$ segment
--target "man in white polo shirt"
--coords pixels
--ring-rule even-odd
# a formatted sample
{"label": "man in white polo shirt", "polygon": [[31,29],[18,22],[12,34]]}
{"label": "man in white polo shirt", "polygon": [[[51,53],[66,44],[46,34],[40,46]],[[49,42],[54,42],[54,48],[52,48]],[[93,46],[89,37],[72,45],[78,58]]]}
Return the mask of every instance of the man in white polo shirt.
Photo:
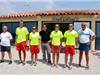
{"label": "man in white polo shirt", "polygon": [[10,42],[12,39],[12,35],[6,30],[8,30],[7,26],[3,26],[2,31],[4,31],[0,34],[0,38],[1,42],[0,41],[1,47],[1,58],[0,63],[4,62],[5,51],[6,52],[7,52],[9,56],[9,64],[12,64],[12,56],[10,46],[11,46]]}
{"label": "man in white polo shirt", "polygon": [[[83,28],[78,31],[79,35],[79,41],[80,45],[79,46],[79,65],[81,68],[81,63],[82,59],[83,51],[85,51],[86,61],[86,68],[89,69],[89,47],[91,43],[95,38],[95,34],[94,33],[91,29],[87,28],[86,23],[84,21],[81,26]],[[90,37],[91,35],[91,39]]]}

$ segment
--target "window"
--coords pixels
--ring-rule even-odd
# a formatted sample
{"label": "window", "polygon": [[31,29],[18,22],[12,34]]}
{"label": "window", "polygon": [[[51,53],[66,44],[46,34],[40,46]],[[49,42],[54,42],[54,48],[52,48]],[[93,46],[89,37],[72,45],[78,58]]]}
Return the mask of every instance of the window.
{"label": "window", "polygon": [[[19,22],[3,22],[3,24],[2,22],[0,26],[4,26],[4,25],[8,26],[8,30],[12,35],[14,39],[15,42],[15,32],[17,27],[19,26]],[[24,21],[24,26],[28,28],[29,32],[33,31],[32,30],[33,25],[34,26],[38,27],[38,22],[36,21],[26,21],[25,23]]]}
{"label": "window", "polygon": [[[75,21],[74,24],[74,30],[78,32],[79,30],[80,28],[81,30],[81,25],[83,21],[79,21]],[[84,21],[85,22],[86,22],[87,27],[90,28],[91,26],[91,22],[89,21]],[[79,48],[79,46],[78,44],[76,48]]]}
{"label": "window", "polygon": [[95,28],[96,32],[96,41],[95,45],[97,50],[100,50],[100,21],[96,21],[96,30]]}
{"label": "window", "polygon": [[[82,21],[76,22],[78,21],[74,22],[74,28],[77,32],[80,28],[81,30],[81,27]],[[86,24],[89,29],[90,27],[90,21],[87,22],[86,20]]]}

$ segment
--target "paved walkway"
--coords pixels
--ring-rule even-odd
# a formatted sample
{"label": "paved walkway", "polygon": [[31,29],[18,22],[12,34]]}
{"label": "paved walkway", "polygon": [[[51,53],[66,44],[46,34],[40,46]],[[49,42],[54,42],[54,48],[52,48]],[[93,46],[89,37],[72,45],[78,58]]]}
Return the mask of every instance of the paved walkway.
{"label": "paved walkway", "polygon": [[[6,75],[11,74],[13,75],[16,74],[14,75],[19,74],[23,75],[26,74],[24,75],[33,74],[47,74],[45,75],[49,74],[47,75],[51,74],[55,74],[54,75],[58,74],[62,75],[60,74],[67,75],[78,74],[78,75],[82,74],[93,75],[95,74],[100,75],[100,55],[92,55],[90,52],[90,68],[91,69],[87,70],[83,67],[82,68],[78,67],[78,53],[74,56],[73,67],[73,69],[72,70],[68,70],[68,68],[64,69],[66,68],[63,68],[64,60],[64,55],[62,52],[60,55],[60,60],[59,64],[60,63],[58,68],[54,68],[50,66],[52,65],[48,65],[48,64],[43,62],[42,59],[42,55],[40,52],[38,59],[37,64],[38,62],[37,66],[31,66],[30,63],[30,53],[31,52],[27,51],[27,57],[26,61],[27,61],[26,65],[24,66],[20,64],[20,65],[17,64],[18,60],[17,51],[16,52],[15,47],[12,47],[13,59],[13,63],[12,65],[8,65],[8,61],[7,58],[8,60],[7,53],[5,57],[6,62],[5,63],[1,63],[0,66],[0,75],[4,75],[2,74]],[[85,66],[85,58],[83,58],[83,62],[82,65]]]}

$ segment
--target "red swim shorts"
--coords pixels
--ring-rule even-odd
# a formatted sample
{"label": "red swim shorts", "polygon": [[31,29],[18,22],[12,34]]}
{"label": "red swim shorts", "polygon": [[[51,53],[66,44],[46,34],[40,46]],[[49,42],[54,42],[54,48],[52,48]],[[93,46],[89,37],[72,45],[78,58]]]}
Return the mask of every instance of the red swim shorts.
{"label": "red swim shorts", "polygon": [[55,45],[51,45],[52,51],[52,52],[56,53],[60,52],[61,45],[60,47],[60,45],[56,46]]}
{"label": "red swim shorts", "polygon": [[67,56],[69,54],[74,55],[75,53],[75,46],[72,46],[66,45],[64,52]]}
{"label": "red swim shorts", "polygon": [[30,50],[31,54],[35,54],[33,53],[38,54],[40,51],[39,46],[37,45],[30,45]]}
{"label": "red swim shorts", "polygon": [[26,41],[22,41],[24,42],[17,43],[16,46],[16,50],[20,51],[23,50],[21,51],[26,51]]}

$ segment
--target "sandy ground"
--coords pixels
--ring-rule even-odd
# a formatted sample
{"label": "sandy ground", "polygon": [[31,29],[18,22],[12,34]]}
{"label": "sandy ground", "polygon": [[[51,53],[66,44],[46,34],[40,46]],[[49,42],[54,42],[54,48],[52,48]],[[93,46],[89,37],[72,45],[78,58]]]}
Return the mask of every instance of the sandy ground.
{"label": "sandy ground", "polygon": [[95,55],[91,54],[91,51],[90,54],[90,69],[88,70],[85,69],[85,57],[83,58],[82,65],[84,67],[79,68],[81,67],[78,67],[78,53],[76,53],[75,57],[74,55],[73,67],[72,65],[72,70],[70,70],[67,68],[63,68],[64,62],[64,55],[62,52],[60,55],[60,59],[58,68],[52,67],[50,67],[52,66],[48,64],[43,62],[42,59],[42,53],[40,52],[38,56],[37,66],[31,66],[30,57],[30,53],[28,50],[27,53],[26,64],[24,67],[22,64],[18,65],[17,62],[18,64],[18,58],[17,54],[18,56],[16,49],[15,51],[15,47],[12,47],[13,63],[10,65],[8,65],[8,59],[7,52],[5,58],[5,62],[0,64],[0,75],[8,75],[12,74],[12,75],[16,74],[15,75],[19,74],[24,75],[37,74],[41,75],[40,74],[52,75],[51,74],[57,75],[55,74],[64,75],[74,75],[72,74],[80,75],[84,75],[82,74],[89,75],[95,75],[93,74],[98,75],[100,75],[100,55]]}

